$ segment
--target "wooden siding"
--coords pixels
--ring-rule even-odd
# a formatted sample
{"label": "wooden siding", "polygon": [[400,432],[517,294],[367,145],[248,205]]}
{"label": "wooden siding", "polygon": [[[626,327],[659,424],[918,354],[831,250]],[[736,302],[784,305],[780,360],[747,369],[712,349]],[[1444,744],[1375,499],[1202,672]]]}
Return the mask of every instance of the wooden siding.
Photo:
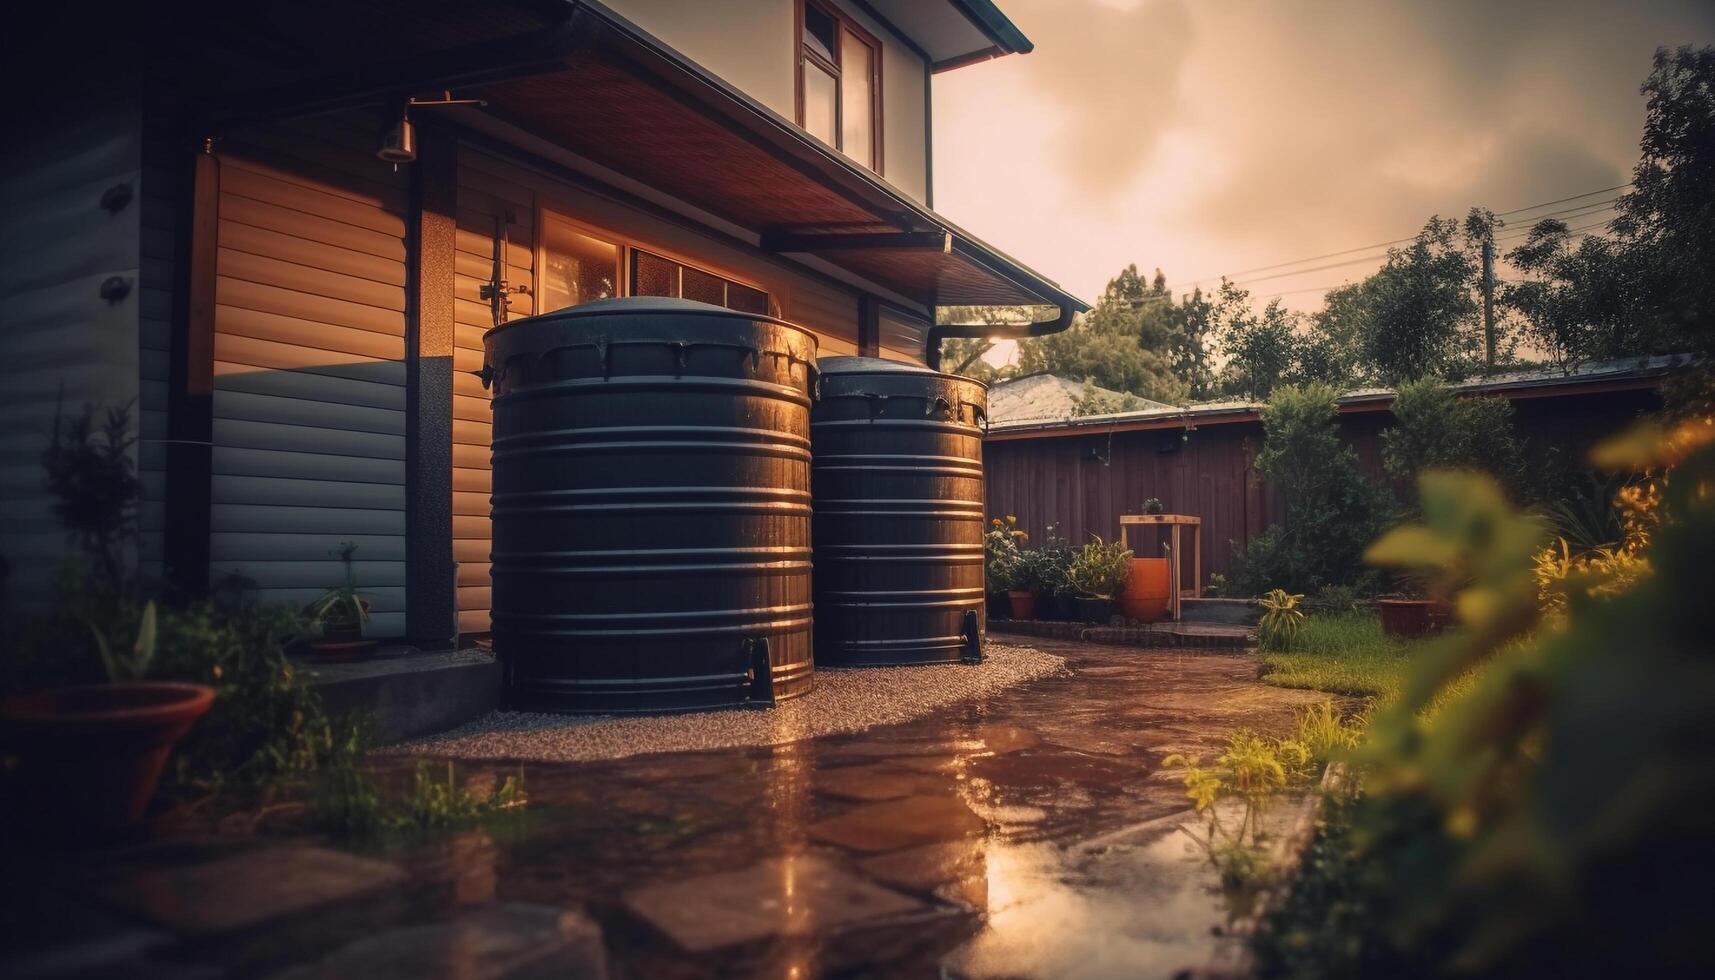
{"label": "wooden siding", "polygon": [[480,296],[481,286],[492,278],[498,217],[510,214],[513,220],[507,229],[506,274],[509,284],[532,286],[530,295],[511,295],[508,306],[511,316],[527,316],[533,312],[536,197],[530,186],[507,176],[508,166],[480,152],[463,147],[460,152],[455,266],[452,488],[453,552],[457,564],[457,620],[460,633],[488,632],[490,603],[490,492],[491,422],[490,395],[477,376],[483,364],[483,334],[494,325],[491,305]]}
{"label": "wooden siding", "polygon": [[[7,345],[0,376],[7,397],[0,405],[0,555],[6,562],[5,600],[21,608],[40,607],[50,601],[61,562],[75,550],[53,513],[41,465],[58,409],[75,414],[87,403],[101,409],[126,405],[139,398],[139,313],[149,296],[139,288],[141,216],[141,123],[137,105],[116,94],[97,108],[68,103],[50,125],[28,127],[27,134],[13,133],[0,154],[0,333]],[[103,193],[121,184],[134,193],[129,203],[113,213],[101,206]],[[102,284],[116,276],[131,288],[121,299],[102,299]],[[137,418],[134,405],[133,421],[145,439],[159,439],[158,417]]]}
{"label": "wooden siding", "polygon": [[[990,440],[984,446],[989,514],[1016,516],[1035,541],[1040,541],[1051,523],[1074,544],[1086,541],[1092,532],[1111,540],[1119,531],[1119,514],[1140,512],[1145,498],[1160,497],[1166,512],[1195,515],[1203,518],[1203,571],[1230,575],[1234,550],[1282,518],[1279,497],[1257,478],[1252,461],[1263,439],[1260,422],[1202,424],[1187,433],[1179,428]],[[1639,413],[1660,407],[1659,395],[1649,390],[1515,399],[1516,426],[1533,461],[1550,468],[1583,459],[1595,443],[1628,425]],[[1382,481],[1381,434],[1391,422],[1391,414],[1385,411],[1352,412],[1341,417],[1341,435],[1358,453],[1361,467],[1372,480]],[[1158,554],[1162,533],[1132,528],[1129,543],[1140,553]],[[1396,487],[1405,496],[1410,487]]]}
{"label": "wooden siding", "polygon": [[218,146],[220,174],[210,520],[211,582],[232,574],[254,582],[264,600],[303,604],[343,578],[336,552],[343,541],[357,543],[355,577],[373,607],[367,634],[384,637],[404,634],[406,222],[408,175],[373,159],[373,121],[353,115],[290,123],[232,136]]}

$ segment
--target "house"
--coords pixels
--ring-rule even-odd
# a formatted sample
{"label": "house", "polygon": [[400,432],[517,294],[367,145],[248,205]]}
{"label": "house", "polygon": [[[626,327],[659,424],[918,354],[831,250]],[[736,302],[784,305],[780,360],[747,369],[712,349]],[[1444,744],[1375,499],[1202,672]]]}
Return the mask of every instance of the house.
{"label": "house", "polygon": [[1153,411],[1172,410],[1171,405],[1103,387],[1088,381],[1078,381],[1043,372],[1039,372],[994,382],[988,391],[988,416],[991,426],[1030,421],[1063,420],[1078,416],[1080,404],[1119,408],[1135,411]]}
{"label": "house", "polygon": [[146,575],[192,593],[235,574],[273,600],[299,603],[340,578],[335,548],[354,541],[357,579],[375,605],[369,633],[435,645],[488,629],[490,409],[481,376],[483,331],[507,320],[611,295],[674,295],[780,316],[813,329],[823,354],[860,353],[936,364],[942,338],[996,334],[990,325],[933,325],[941,305],[1028,305],[1043,312],[1013,336],[1063,330],[1087,304],[934,212],[932,86],[936,74],[1032,47],[990,0],[489,0],[462,3],[307,0],[286,4],[133,5],[99,14],[72,4],[35,37],[78,38],[75,72],[59,43],[39,45],[11,68],[56,83],[54,98],[28,102],[4,152],[5,266],[0,291],[8,348],[0,504],[14,599],[42,602],[67,543],[48,510],[38,462],[58,404],[135,405],[144,496],[138,563]]}

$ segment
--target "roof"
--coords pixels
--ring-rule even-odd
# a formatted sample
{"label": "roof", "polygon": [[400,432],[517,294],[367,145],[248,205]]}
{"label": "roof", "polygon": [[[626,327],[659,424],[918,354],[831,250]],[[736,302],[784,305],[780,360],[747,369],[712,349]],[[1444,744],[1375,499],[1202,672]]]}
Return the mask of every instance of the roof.
{"label": "roof", "polygon": [[[610,185],[758,251],[806,257],[802,262],[904,307],[1015,305],[1057,307],[1065,320],[1088,305],[1049,279],[989,245],[594,0],[491,0],[479,4],[408,6],[401,0],[382,0],[385,11],[410,6],[396,45],[358,57],[345,55],[340,32],[325,32],[326,20],[307,13],[270,26],[282,48],[295,54],[288,65],[270,67],[274,81],[259,89],[235,89],[205,104],[207,130],[218,132],[247,121],[381,104],[410,95],[445,90],[486,100],[485,109],[445,111],[446,118],[570,168],[592,165]],[[947,0],[946,7],[969,12],[1003,36],[990,2]],[[222,24],[223,36],[247,34],[240,23]],[[645,191],[669,196],[670,206],[646,199]],[[315,6],[338,6],[336,0],[314,0]],[[1029,44],[1020,34],[1008,44]]]}
{"label": "roof", "polygon": [[[1134,411],[1077,417],[1016,417],[1004,422],[994,408],[996,386],[990,390],[991,422],[988,439],[1010,439],[1178,427],[1259,421],[1265,403],[1245,400],[1212,401],[1178,406],[1149,407]],[[1693,355],[1661,355],[1590,363],[1569,374],[1545,370],[1522,370],[1502,373],[1488,378],[1449,385],[1454,392],[1475,395],[1496,395],[1519,399],[1658,387],[1666,374],[1691,362]],[[1371,388],[1351,390],[1338,398],[1341,413],[1356,413],[1387,410],[1397,393],[1393,389]]]}
{"label": "roof", "polygon": [[918,0],[868,0],[859,4],[886,21],[908,41],[935,71],[942,71],[1013,53],[1029,53],[1034,45],[991,0],[943,0],[937,3]]}
{"label": "roof", "polygon": [[993,383],[988,392],[988,416],[992,426],[1025,421],[1064,420],[1072,418],[1078,401],[1090,394],[1105,395],[1116,399],[1135,398],[1141,403],[1140,411],[1178,410],[1172,406],[1099,386],[1046,373],[1037,373]]}

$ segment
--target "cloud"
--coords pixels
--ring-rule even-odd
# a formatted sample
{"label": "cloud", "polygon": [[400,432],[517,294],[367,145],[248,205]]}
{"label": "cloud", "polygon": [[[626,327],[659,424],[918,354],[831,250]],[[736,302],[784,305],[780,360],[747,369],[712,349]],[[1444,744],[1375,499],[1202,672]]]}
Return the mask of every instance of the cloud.
{"label": "cloud", "polygon": [[[1372,0],[1261,0],[1190,3],[1179,0],[1003,0],[1002,6],[1037,44],[1036,52],[936,76],[936,203],[952,217],[1087,297],[1126,263],[1163,268],[1173,283],[1412,235],[1431,214],[1459,215],[1475,204],[1503,211],[1622,182],[1635,162],[1644,106],[1638,91],[1657,45],[1715,43],[1715,4],[1704,0],[1530,0],[1418,3]],[[1317,306],[1316,288],[1369,272],[1360,265],[1269,282],[1294,305]]]}

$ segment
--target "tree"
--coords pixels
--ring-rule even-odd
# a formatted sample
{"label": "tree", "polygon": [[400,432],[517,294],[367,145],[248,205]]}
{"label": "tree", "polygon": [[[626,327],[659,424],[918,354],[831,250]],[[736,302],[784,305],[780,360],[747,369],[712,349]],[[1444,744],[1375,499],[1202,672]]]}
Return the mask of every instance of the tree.
{"label": "tree", "polygon": [[1470,235],[1462,236],[1457,222],[1433,216],[1410,245],[1389,250],[1384,267],[1358,285],[1351,299],[1364,324],[1360,342],[1361,357],[1377,381],[1390,386],[1428,375],[1463,376],[1475,368],[1482,345],[1480,306],[1473,293],[1480,274],[1480,264],[1472,258]]}
{"label": "tree", "polygon": [[1109,282],[1096,306],[1065,332],[1020,342],[1019,370],[1024,373],[1043,371],[1064,377],[1086,379],[1104,387],[1160,401],[1183,401],[1187,388],[1175,375],[1169,350],[1173,329],[1171,311],[1174,306],[1163,275],[1158,269],[1152,281],[1143,279],[1133,264]]}
{"label": "tree", "polygon": [[1633,190],[1619,198],[1614,228],[1637,273],[1649,277],[1636,297],[1647,307],[1639,313],[1684,343],[1693,342],[1707,349],[1715,312],[1715,204],[1715,47],[1657,49],[1652,72],[1641,88],[1647,100],[1640,159],[1633,172]]}
{"label": "tree", "polygon": [[1527,277],[1508,286],[1502,291],[1501,304],[1521,315],[1524,334],[1566,375],[1587,361],[1645,352],[1656,346],[1654,324],[1643,295],[1648,277],[1642,275],[1634,256],[1608,238],[1591,235],[1573,247],[1565,222],[1550,218],[1534,226],[1524,243],[1508,253],[1508,260]]}
{"label": "tree", "polygon": [[1184,297],[1172,310],[1173,333],[1169,342],[1169,351],[1174,375],[1186,386],[1190,400],[1202,400],[1213,396],[1214,374],[1211,363],[1213,336],[1212,304],[1198,287]]}
{"label": "tree", "polygon": [[1216,335],[1227,358],[1220,387],[1223,394],[1261,400],[1269,398],[1273,391],[1286,380],[1292,366],[1296,343],[1297,316],[1283,307],[1278,298],[1270,301],[1259,315],[1253,308],[1249,291],[1223,279],[1210,313]]}

